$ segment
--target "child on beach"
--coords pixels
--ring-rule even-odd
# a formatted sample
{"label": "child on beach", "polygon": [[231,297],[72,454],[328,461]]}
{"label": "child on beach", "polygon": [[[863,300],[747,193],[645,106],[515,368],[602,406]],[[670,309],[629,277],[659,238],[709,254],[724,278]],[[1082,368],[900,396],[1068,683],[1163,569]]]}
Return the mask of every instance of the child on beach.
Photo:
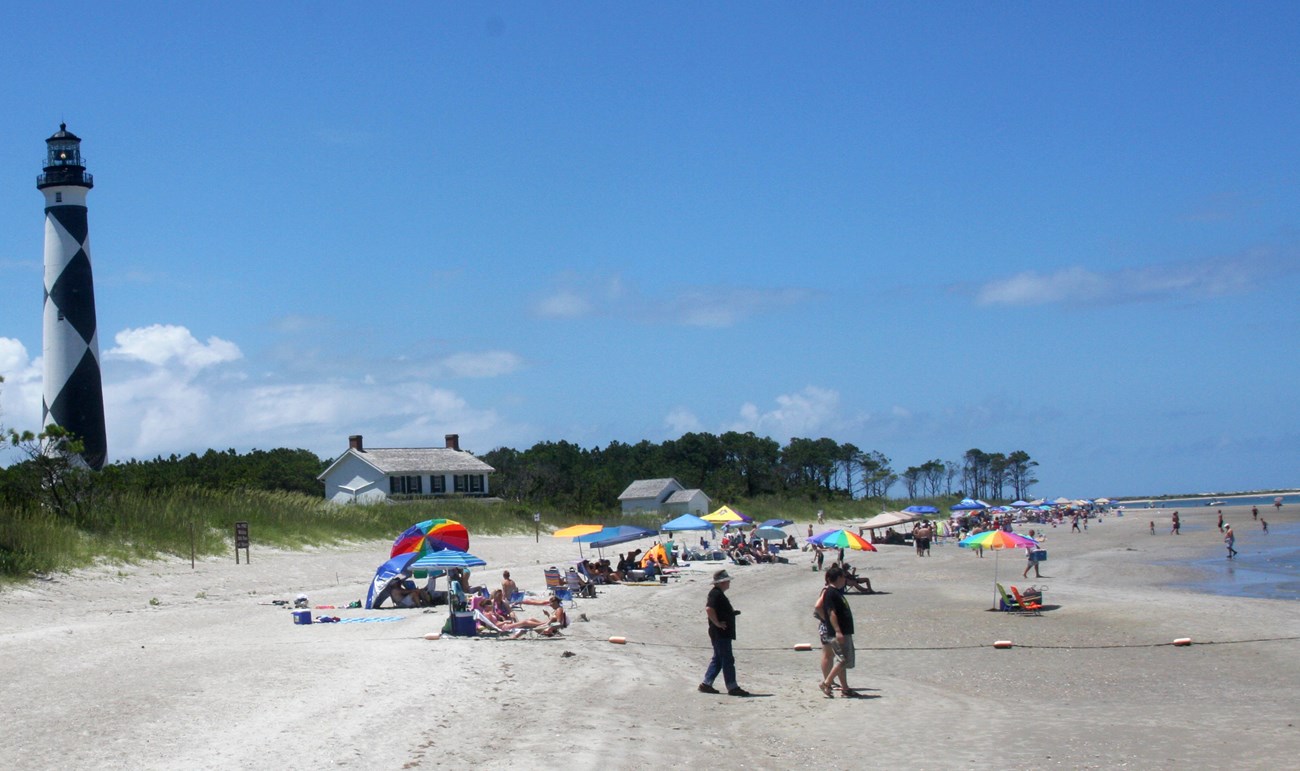
{"label": "child on beach", "polygon": [[1154,520],[1150,521],[1150,534],[1153,535],[1155,534],[1155,529]]}

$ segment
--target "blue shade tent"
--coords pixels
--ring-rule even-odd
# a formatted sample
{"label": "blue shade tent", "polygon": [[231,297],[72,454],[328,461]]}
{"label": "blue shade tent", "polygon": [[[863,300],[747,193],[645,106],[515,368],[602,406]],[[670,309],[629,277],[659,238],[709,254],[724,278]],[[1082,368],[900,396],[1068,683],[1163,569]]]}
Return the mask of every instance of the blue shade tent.
{"label": "blue shade tent", "polygon": [[364,608],[371,609],[388,598],[389,584],[392,579],[400,575],[417,556],[415,553],[405,553],[389,559],[378,568],[368,591]]}
{"label": "blue shade tent", "polygon": [[954,511],[957,511],[983,510],[989,507],[987,505],[969,498],[967,498],[949,508]]}
{"label": "blue shade tent", "polygon": [[910,506],[904,509],[905,512],[920,514],[934,514],[938,513],[938,508],[931,506],[914,505],[916,506]]}
{"label": "blue shade tent", "polygon": [[792,520],[776,518],[778,519],[770,519],[763,522],[759,525],[760,528],[769,527],[780,528],[795,524]]}
{"label": "blue shade tent", "polygon": [[706,530],[710,531],[714,530],[714,525],[706,521],[695,515],[687,513],[668,522],[661,526],[660,530],[669,532],[698,530]]}
{"label": "blue shade tent", "polygon": [[580,543],[585,543],[592,547],[599,549],[656,535],[656,531],[628,525],[607,527],[595,533],[577,537],[574,540]]}

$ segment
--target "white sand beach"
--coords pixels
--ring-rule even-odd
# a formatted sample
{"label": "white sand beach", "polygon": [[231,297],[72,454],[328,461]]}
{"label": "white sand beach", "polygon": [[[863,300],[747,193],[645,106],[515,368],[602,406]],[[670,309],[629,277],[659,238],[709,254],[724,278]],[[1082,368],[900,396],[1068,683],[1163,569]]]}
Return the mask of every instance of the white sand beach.
{"label": "white sand beach", "polygon": [[[1169,536],[1166,511],[1152,537],[1145,512],[1106,518],[1080,534],[1049,527],[1042,579],[1021,580],[1022,552],[1003,553],[997,568],[1003,584],[1045,586],[1046,612],[1036,618],[992,612],[994,553],[981,558],[948,542],[923,559],[903,545],[848,556],[883,594],[852,597],[860,660],[849,681],[871,698],[827,700],[817,689],[819,652],[795,652],[796,643],[816,643],[811,607],[823,579],[797,551],[789,565],[733,566],[732,602],[741,612],[737,656],[740,681],[756,698],[704,695],[695,691],[710,655],[702,609],[714,564],[697,563],[666,586],[605,586],[597,599],[579,600],[564,639],[423,638],[441,627],[446,611],[342,609],[363,596],[387,543],[278,553],[253,546],[249,565],[226,558],[100,567],[0,591],[4,623],[0,631],[0,766],[18,769],[305,769],[718,767],[723,768],[1292,768],[1300,751],[1300,602],[1217,596],[1173,587],[1195,577],[1190,569],[1167,563],[1223,552],[1213,510],[1184,511],[1183,536]],[[474,578],[495,586],[507,568],[525,590],[544,591],[542,567],[577,559],[575,544],[530,536],[472,538],[472,551],[489,561]],[[303,593],[338,617],[404,617],[396,622],[293,625],[290,611],[269,603]],[[1246,560],[1265,538],[1245,507],[1224,507]],[[1300,519],[1296,506],[1266,516],[1274,528]],[[1185,636],[1196,642],[1188,648],[1166,644]],[[1014,641],[1011,650],[993,649],[996,640]]]}

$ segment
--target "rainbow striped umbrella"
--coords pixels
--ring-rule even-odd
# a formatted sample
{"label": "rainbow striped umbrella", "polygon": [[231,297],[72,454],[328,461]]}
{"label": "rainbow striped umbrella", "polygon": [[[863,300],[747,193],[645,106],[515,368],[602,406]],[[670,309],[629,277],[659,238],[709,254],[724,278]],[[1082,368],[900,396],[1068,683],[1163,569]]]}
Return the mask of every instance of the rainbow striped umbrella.
{"label": "rainbow striped umbrella", "polygon": [[999,594],[997,589],[998,559],[1001,549],[1033,548],[1038,546],[1038,542],[1034,539],[1009,531],[994,529],[970,535],[958,542],[958,546],[966,548],[986,548],[993,549],[995,554],[994,594],[993,609],[998,609],[998,600]]}
{"label": "rainbow striped umbrella", "polygon": [[447,519],[431,519],[412,526],[396,538],[389,557],[412,552],[422,555],[446,549],[464,552],[469,549],[469,535],[467,529],[459,522]]}
{"label": "rainbow striped umbrella", "polygon": [[845,529],[837,529],[822,533],[809,539],[808,542],[822,547],[869,551],[878,551],[872,544],[857,534]]}
{"label": "rainbow striped umbrella", "polygon": [[987,548],[996,550],[1034,547],[1038,545],[1037,540],[1009,531],[995,529],[973,534],[959,541],[958,545],[967,548]]}

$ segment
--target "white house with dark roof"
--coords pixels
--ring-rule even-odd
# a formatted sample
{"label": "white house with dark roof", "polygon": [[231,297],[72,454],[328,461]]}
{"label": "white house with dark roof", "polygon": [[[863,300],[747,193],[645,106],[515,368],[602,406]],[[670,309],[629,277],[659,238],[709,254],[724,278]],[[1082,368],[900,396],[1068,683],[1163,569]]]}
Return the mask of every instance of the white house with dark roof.
{"label": "white house with dark roof", "polygon": [[415,497],[434,498],[449,496],[485,497],[489,494],[488,477],[495,469],[468,452],[459,449],[458,434],[447,434],[444,448],[364,448],[362,435],[349,436],[349,449],[337,458],[318,478],[325,485],[325,499],[338,503],[377,503],[392,497],[411,498]]}
{"label": "white house with dark roof", "polygon": [[618,497],[623,515],[657,512],[666,515],[677,515],[691,513],[701,517],[708,512],[711,499],[700,489],[687,489],[672,478],[633,481]]}

